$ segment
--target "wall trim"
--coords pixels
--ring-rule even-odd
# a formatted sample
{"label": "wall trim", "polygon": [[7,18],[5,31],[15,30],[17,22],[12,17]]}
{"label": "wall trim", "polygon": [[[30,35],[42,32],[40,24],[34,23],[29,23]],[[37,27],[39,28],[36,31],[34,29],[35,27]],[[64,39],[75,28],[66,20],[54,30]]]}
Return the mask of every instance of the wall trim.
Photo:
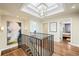
{"label": "wall trim", "polygon": [[59,39],[55,40],[54,38],[54,42],[60,42],[62,40]]}
{"label": "wall trim", "polygon": [[15,45],[11,45],[5,48],[0,49],[0,51],[6,50],[14,47],[18,46],[18,44],[13,44]]}
{"label": "wall trim", "polygon": [[73,46],[79,47],[79,45],[77,44],[75,44],[71,42],[69,44]]}

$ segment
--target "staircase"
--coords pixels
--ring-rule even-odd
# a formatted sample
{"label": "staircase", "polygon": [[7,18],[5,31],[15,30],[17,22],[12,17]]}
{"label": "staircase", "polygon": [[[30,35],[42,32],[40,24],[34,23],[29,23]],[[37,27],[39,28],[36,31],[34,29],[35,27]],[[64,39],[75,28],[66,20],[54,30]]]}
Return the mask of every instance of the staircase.
{"label": "staircase", "polygon": [[18,47],[23,49],[28,56],[49,56],[53,54],[54,50],[54,39],[53,35],[46,34],[42,33],[34,33],[36,34],[26,35],[22,34],[21,40],[20,38],[18,41],[19,44]]}

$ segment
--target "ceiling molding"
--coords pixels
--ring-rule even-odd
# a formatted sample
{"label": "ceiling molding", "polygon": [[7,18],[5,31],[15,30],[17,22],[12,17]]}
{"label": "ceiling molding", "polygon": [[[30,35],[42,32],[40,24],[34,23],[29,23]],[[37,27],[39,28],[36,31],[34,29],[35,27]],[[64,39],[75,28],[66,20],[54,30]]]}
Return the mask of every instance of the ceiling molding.
{"label": "ceiling molding", "polygon": [[23,4],[23,7],[22,5],[21,11],[25,12],[26,13],[30,14],[34,16],[42,18],[43,15],[44,17],[47,16],[53,15],[64,11],[63,5],[58,3],[40,3],[36,4],[38,3],[34,4],[28,3],[30,4]]}

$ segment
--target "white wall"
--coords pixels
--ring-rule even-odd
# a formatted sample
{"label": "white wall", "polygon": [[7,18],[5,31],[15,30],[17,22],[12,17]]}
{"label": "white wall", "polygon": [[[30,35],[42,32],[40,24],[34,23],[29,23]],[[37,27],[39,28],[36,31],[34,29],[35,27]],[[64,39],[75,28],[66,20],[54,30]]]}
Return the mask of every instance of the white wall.
{"label": "white wall", "polygon": [[[2,46],[1,43],[1,22],[0,25],[0,48]],[[0,17],[0,23],[1,21],[1,15]],[[0,50],[0,54],[1,56],[1,52]]]}
{"label": "white wall", "polygon": [[[58,16],[45,19],[42,23],[46,23],[44,22],[48,23],[53,22],[57,22],[58,26],[57,27],[57,32],[49,32],[49,34],[54,34],[54,39],[55,41],[59,41],[60,39],[60,35],[61,37],[60,33],[61,34],[60,31],[61,26],[59,24],[60,22],[64,22],[64,21],[68,19],[66,18],[71,18],[72,20],[72,26],[71,30],[72,28],[71,32],[72,30],[71,39],[71,43],[75,45],[78,45],[79,47],[79,25],[78,27],[79,23],[79,14],[67,14],[69,15],[64,15],[60,16],[62,15]],[[48,28],[48,30],[49,30],[49,29]]]}
{"label": "white wall", "polygon": [[73,18],[72,25],[72,43],[70,44],[75,45],[79,47],[79,15],[77,16],[71,18]]}
{"label": "white wall", "polygon": [[4,50],[10,48],[17,46],[19,44],[7,45],[7,21],[11,21],[20,22],[22,23],[22,34],[24,30],[23,24],[24,26],[23,22],[18,19],[19,18],[8,16],[1,16],[1,17],[0,21],[1,19],[0,23],[3,28],[4,26],[4,30],[2,31],[0,31],[0,50]]}
{"label": "white wall", "polygon": [[[48,34],[50,34],[54,35],[54,37],[55,41],[59,41],[60,39],[60,29],[59,31],[60,27],[60,20],[56,19],[48,19],[47,21],[47,18],[44,22],[44,23],[48,23]],[[50,22],[56,22],[57,24],[57,32],[50,32],[49,29],[50,25],[49,27]]]}
{"label": "white wall", "polygon": [[30,32],[34,32],[35,29],[37,31],[35,32],[41,33],[42,31],[42,26],[41,22],[39,18],[31,17],[30,17],[29,21],[30,19]]}
{"label": "white wall", "polygon": [[0,51],[10,48],[17,46],[18,44],[11,45],[7,45],[7,21],[11,21],[20,22],[22,23],[22,34],[24,34],[28,35],[30,31],[30,20],[35,21],[38,25],[38,29],[39,27],[38,32],[41,32],[41,22],[39,21],[40,20],[34,17],[32,19],[31,16],[29,20],[29,17],[27,17],[24,19],[20,19],[16,17],[11,16],[7,16],[3,15],[1,16],[0,17],[0,26],[4,27],[4,30],[2,31],[0,31]]}
{"label": "white wall", "polygon": [[[41,19],[30,17],[30,19],[28,19],[34,21],[38,23],[38,28],[39,26],[38,32],[42,32],[43,31],[41,30],[45,28],[42,28],[42,24],[43,23],[57,22],[57,32],[47,32],[50,34],[54,34],[54,40],[56,41],[60,41],[60,35],[61,37],[60,32],[60,28],[62,27],[58,24],[61,24],[59,23],[64,21],[68,19],[66,18],[72,18],[72,36],[71,43],[75,45],[78,45],[79,47],[79,25],[78,27],[79,23],[79,15],[77,14],[70,15],[72,14],[68,15],[66,15],[53,17],[45,19],[42,21],[39,20]],[[13,17],[7,16],[1,16],[0,21],[0,25],[4,27],[4,30],[2,31],[0,31],[0,50],[2,50],[10,48],[14,46],[17,46],[15,45],[7,46],[7,30],[5,29],[7,29],[6,25],[6,21],[11,21],[12,20],[18,22],[16,21],[21,21],[18,19]],[[29,29],[30,25],[29,21],[28,22],[26,18],[23,22],[23,28],[22,26],[23,32],[24,34],[27,30],[29,33],[30,27]],[[26,30],[26,31],[25,32],[25,30]],[[49,30],[48,29],[48,31],[49,31]]]}

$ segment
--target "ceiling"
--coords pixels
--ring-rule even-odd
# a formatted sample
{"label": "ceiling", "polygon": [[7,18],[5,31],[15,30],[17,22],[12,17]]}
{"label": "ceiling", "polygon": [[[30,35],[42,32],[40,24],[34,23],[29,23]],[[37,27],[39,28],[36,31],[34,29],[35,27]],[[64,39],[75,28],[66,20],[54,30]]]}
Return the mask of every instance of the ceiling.
{"label": "ceiling", "polygon": [[44,17],[52,15],[57,13],[62,12],[64,11],[63,4],[53,3],[34,3],[36,4],[32,3],[27,4],[29,5],[25,4],[23,5],[21,9],[22,12],[23,10],[23,12],[31,14],[37,17],[43,18]]}
{"label": "ceiling", "polygon": [[[16,15],[17,16],[18,15],[18,16],[23,16],[23,17],[26,17],[26,16],[35,16],[35,17],[39,17],[40,19],[39,12],[38,11],[41,9],[41,6],[46,7],[47,8],[46,11],[48,14],[46,15],[46,17],[49,17],[54,15],[57,15],[57,14],[69,14],[69,13],[79,13],[79,4],[78,3],[75,3],[75,4],[74,3],[63,3],[63,4],[58,4],[58,3],[56,4],[56,3],[47,3],[46,5],[45,3],[41,3],[41,6],[40,6],[40,3],[33,4],[33,3],[32,4],[29,4],[29,3],[23,4],[23,3],[0,3],[0,13],[1,15],[12,15],[13,16],[13,15]],[[36,14],[38,14],[37,16],[32,13],[29,12],[27,11],[23,11],[23,9],[21,8],[26,7],[27,8],[30,5],[30,6],[34,6],[37,9],[33,10],[33,7],[31,8],[31,11],[33,11],[36,12]],[[60,10],[64,10],[58,13],[56,11],[60,9]],[[72,8],[72,6],[75,6],[75,8]],[[57,5],[58,7],[53,7]],[[30,10],[29,10],[30,11]],[[37,12],[36,11],[37,11]]]}

